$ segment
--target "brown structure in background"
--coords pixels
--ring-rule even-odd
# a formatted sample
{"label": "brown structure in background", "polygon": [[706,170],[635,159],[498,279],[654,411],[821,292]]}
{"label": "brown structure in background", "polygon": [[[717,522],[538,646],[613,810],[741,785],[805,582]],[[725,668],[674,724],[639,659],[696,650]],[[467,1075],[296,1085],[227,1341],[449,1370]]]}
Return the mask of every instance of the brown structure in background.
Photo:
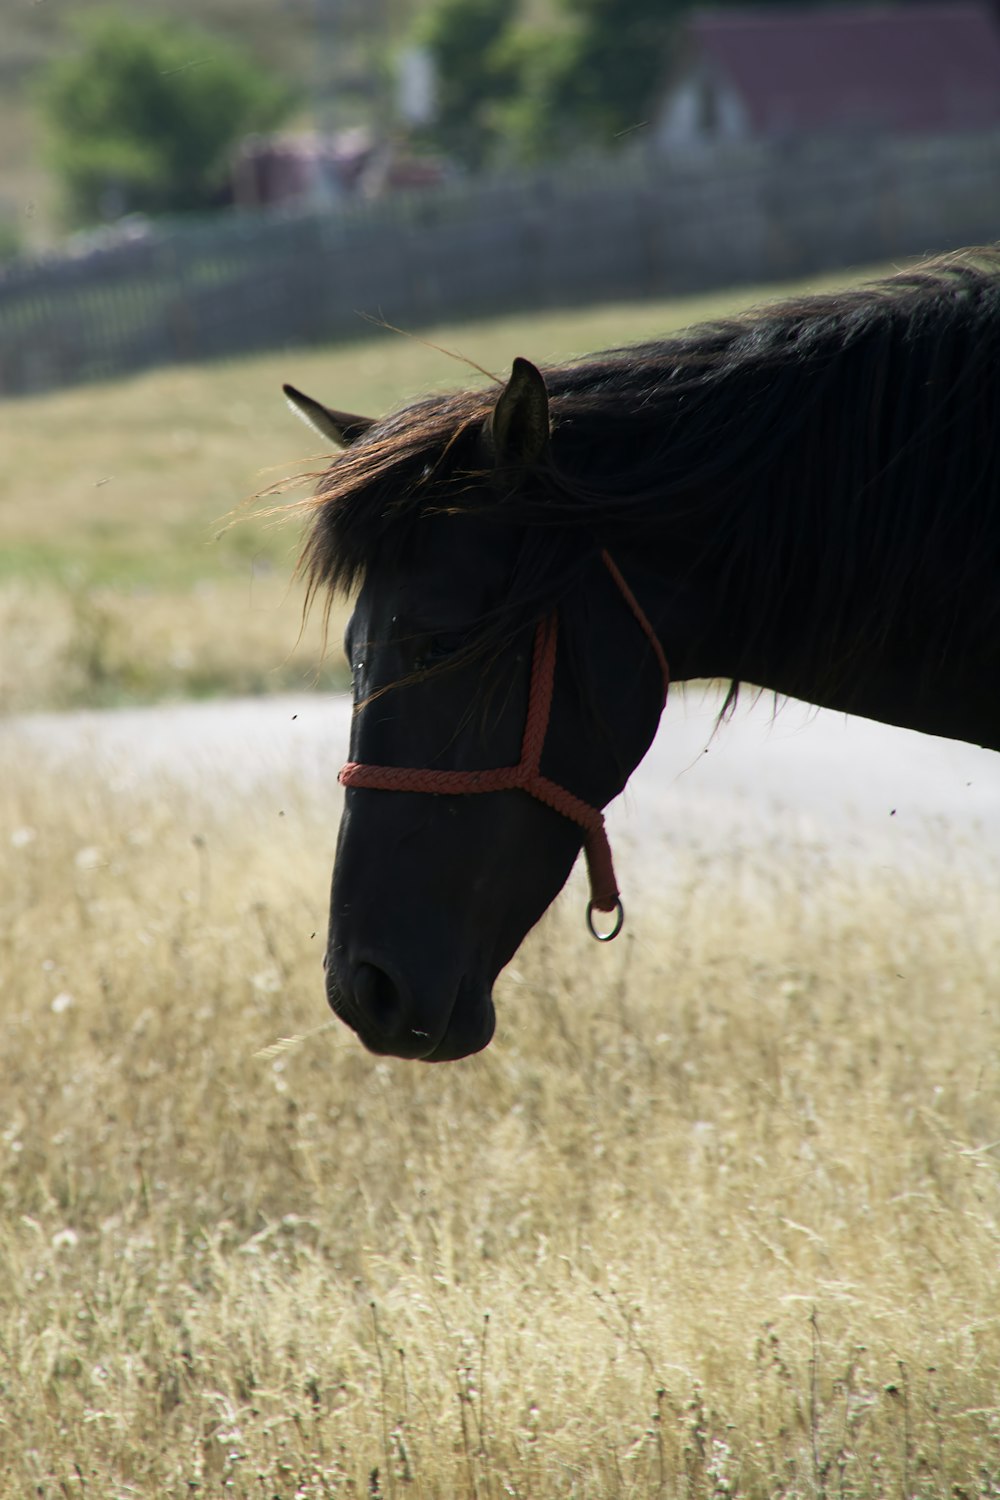
{"label": "brown structure in background", "polygon": [[928,3],[887,6],[850,5],[798,10],[788,6],[698,12],[688,23],[680,73],[666,95],[654,127],[654,140],[662,148],[716,145],[724,142],[782,140],[817,134],[942,135],[1000,127],[1000,13],[988,0],[932,0]]}

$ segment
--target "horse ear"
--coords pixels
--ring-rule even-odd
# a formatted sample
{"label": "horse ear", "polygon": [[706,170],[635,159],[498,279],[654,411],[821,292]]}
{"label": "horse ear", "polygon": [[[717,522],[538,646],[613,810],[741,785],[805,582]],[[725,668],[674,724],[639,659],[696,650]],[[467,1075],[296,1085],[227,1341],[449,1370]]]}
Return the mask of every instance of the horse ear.
{"label": "horse ear", "polygon": [[486,435],[493,449],[498,464],[534,465],[540,462],[547,452],[550,438],[550,425],[548,395],[543,377],[532,363],[520,357],[514,360],[511,375],[486,425]]}
{"label": "horse ear", "polygon": [[332,410],[288,384],[283,384],[283,392],[292,410],[320,435],[331,440],[337,447],[348,447],[365,435],[374,424],[374,419]]}

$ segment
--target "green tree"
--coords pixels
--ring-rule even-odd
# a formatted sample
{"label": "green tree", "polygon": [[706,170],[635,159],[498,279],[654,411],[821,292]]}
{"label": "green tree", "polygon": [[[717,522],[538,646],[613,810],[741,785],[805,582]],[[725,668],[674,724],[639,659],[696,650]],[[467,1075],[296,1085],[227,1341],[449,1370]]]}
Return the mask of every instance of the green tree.
{"label": "green tree", "polygon": [[63,184],[69,215],[74,222],[93,222],[113,200],[117,209],[159,214],[210,207],[224,180],[229,153],[244,133],[272,128],[290,110],[291,94],[229,43],[199,30],[165,21],[136,21],[110,12],[88,17],[79,27],[79,43],[73,54],[52,65],[42,83],[41,104],[49,139],[49,162]]}
{"label": "green tree", "polygon": [[501,106],[519,91],[519,61],[511,49],[512,13],[517,11],[511,0],[437,0],[427,12],[417,32],[417,39],[427,48],[432,59],[436,83],[436,116],[427,133],[433,144],[473,169],[480,168],[496,155],[503,135]]}
{"label": "green tree", "polygon": [[692,0],[556,0],[562,17],[548,30],[522,22],[518,0],[435,0],[418,34],[432,55],[437,82],[437,116],[429,133],[435,144],[474,168],[511,156],[538,159],[553,156],[586,140],[609,146],[642,121],[667,73],[678,22]]}
{"label": "green tree", "polygon": [[581,137],[608,146],[643,124],[668,71],[681,20],[690,7],[690,0],[561,0],[572,25],[565,35],[552,40],[546,74],[537,95],[546,129],[562,144]]}

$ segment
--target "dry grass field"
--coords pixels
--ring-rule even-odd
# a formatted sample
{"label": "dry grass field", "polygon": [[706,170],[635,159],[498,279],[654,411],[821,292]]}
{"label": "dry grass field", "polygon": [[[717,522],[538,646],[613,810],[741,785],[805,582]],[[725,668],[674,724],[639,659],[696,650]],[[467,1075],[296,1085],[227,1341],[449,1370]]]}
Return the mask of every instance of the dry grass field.
{"label": "dry grass field", "polygon": [[635,929],[608,951],[586,942],[575,901],[546,921],[500,983],[497,1041],[478,1059],[435,1067],[372,1059],[338,1023],[324,1024],[319,965],[336,808],[311,806],[287,787],[236,802],[215,787],[142,790],[0,765],[0,1079],[0,1497],[479,1497],[942,1497],[1000,1495],[1000,1017],[1000,882],[904,883],[837,869],[811,888],[794,862],[693,861],[657,932]]}

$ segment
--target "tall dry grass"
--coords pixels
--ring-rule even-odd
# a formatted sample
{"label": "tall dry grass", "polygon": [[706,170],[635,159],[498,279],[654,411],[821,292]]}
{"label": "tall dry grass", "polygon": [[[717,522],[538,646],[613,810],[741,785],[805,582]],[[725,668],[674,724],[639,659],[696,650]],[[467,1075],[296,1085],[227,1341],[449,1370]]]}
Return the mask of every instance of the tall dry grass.
{"label": "tall dry grass", "polygon": [[1000,1494],[1000,1055],[996,998],[1000,959],[1000,885],[955,879],[927,885],[830,868],[813,887],[795,862],[692,858],[657,932],[635,929],[608,951],[586,942],[574,902],[543,925],[499,985],[500,1030],[488,1053],[461,1064],[430,1067],[374,1059],[324,1013],[319,967],[335,812],[276,786],[238,801],[174,787],[147,793],[8,763],[0,767],[0,1002],[3,1018],[0,1112],[0,1496],[492,1497],[979,1496]]}

